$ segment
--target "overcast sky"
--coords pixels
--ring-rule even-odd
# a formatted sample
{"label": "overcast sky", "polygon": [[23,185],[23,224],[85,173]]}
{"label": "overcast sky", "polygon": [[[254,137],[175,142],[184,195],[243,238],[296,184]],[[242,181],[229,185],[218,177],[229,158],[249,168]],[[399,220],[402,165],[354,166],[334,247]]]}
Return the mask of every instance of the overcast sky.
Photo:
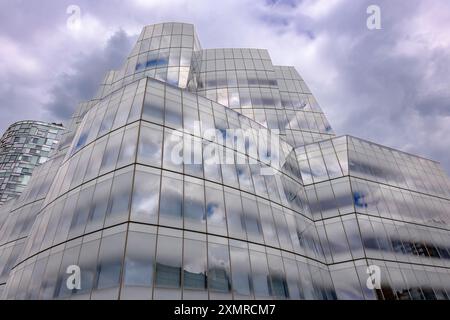
{"label": "overcast sky", "polygon": [[[70,116],[79,101],[90,99],[107,70],[118,68],[128,54],[140,31],[144,25],[167,21],[189,22],[195,24],[203,48],[226,47],[255,47],[268,49],[275,64],[295,66],[310,87],[337,134],[350,134],[439,161],[450,173],[450,1],[387,0],[383,1],[341,0],[265,1],[250,0],[206,1],[159,0],[45,1],[0,0],[0,132],[13,122],[24,119],[35,119],[52,122],[63,121]],[[366,9],[373,3],[381,8],[381,30],[368,30],[366,23],[368,16]],[[80,27],[76,30],[67,27],[68,5],[77,5],[81,10]]]}

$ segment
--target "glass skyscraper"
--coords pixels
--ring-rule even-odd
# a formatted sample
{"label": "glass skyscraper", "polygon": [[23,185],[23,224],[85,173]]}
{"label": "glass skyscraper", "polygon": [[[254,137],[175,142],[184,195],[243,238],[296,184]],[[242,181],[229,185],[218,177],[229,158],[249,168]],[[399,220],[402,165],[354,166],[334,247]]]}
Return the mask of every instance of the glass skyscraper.
{"label": "glass skyscraper", "polygon": [[54,149],[58,141],[57,136],[63,129],[61,125],[46,123],[38,121],[20,121],[11,125],[6,131],[0,139],[0,206],[10,199],[18,197],[26,186],[35,167],[43,163],[48,159],[50,154]]}
{"label": "glass skyscraper", "polygon": [[[202,49],[192,24],[165,23],[145,27],[123,67],[107,74],[96,96],[90,101],[79,105],[53,156],[36,170],[21,197],[0,208],[0,295],[5,299],[448,299],[450,295],[450,182],[438,163],[350,136],[336,137],[324,114],[302,78],[293,67],[274,66],[267,51],[260,49]],[[80,267],[81,285],[74,289],[67,287],[68,266]]]}

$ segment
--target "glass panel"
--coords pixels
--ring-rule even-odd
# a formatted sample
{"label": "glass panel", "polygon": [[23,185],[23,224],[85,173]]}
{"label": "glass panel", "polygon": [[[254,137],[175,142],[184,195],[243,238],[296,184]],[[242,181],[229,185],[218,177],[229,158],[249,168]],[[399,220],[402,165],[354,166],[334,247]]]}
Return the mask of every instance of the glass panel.
{"label": "glass panel", "polygon": [[343,222],[346,234],[352,254],[353,259],[362,258],[364,255],[361,237],[356,219],[357,218],[351,217],[350,219],[346,217]]}
{"label": "glass panel", "polygon": [[81,289],[76,292],[78,294],[90,294],[93,287],[96,272],[98,251],[100,243],[100,239],[82,244],[79,260],[78,263],[81,271]]}
{"label": "glass panel", "polygon": [[157,216],[159,200],[160,180],[160,173],[143,169],[136,169],[132,199],[131,216],[131,220],[147,223],[157,223]]}
{"label": "glass panel", "polygon": [[61,215],[55,238],[53,242],[53,245],[57,244],[66,240],[74,212],[77,200],[79,195],[77,192],[73,194],[69,195],[65,203],[64,209]]}
{"label": "glass panel", "polygon": [[195,289],[206,290],[206,273],[207,257],[206,242],[200,241],[185,239],[184,244],[183,277],[183,283],[184,288],[189,289]]}
{"label": "glass panel", "polygon": [[250,258],[252,269],[252,274],[251,272],[252,278],[253,288],[256,299],[261,298],[269,297],[270,293],[269,282],[270,284],[269,272],[267,264],[266,254],[261,252],[250,250]]}
{"label": "glass panel", "polygon": [[[155,256],[156,235],[139,232],[130,232],[128,236],[126,254],[125,256],[124,279],[123,283],[125,287],[146,287],[151,288],[153,284],[153,271],[154,267],[153,264]],[[151,292],[151,289],[147,290]]]}
{"label": "glass panel", "polygon": [[251,275],[249,259],[249,253],[247,249],[238,248],[236,247],[230,246],[230,254],[232,274],[232,285],[235,295],[249,296],[251,293]]}
{"label": "glass panel", "polygon": [[241,189],[254,193],[253,187],[253,185],[250,171],[249,166],[246,164],[236,164],[237,175],[239,179],[239,182]]}
{"label": "glass panel", "polygon": [[171,170],[181,172],[183,171],[183,137],[182,133],[177,131],[168,129],[166,128],[164,132],[164,145],[163,164],[163,168]]}
{"label": "glass panel", "polygon": [[181,129],[182,127],[182,112],[181,101],[179,102],[168,99],[166,100],[165,113],[165,125],[177,129]]}
{"label": "glass panel", "polygon": [[247,232],[248,240],[256,242],[263,242],[263,237],[259,214],[258,209],[255,198],[251,199],[242,196],[243,211],[245,214],[245,225]]}
{"label": "glass panel", "polygon": [[128,220],[129,212],[129,208],[132,186],[132,180],[133,172],[129,171],[115,176],[113,182],[111,193],[109,200],[109,207],[110,209],[106,217],[105,226],[116,224],[124,221]]}
{"label": "glass panel", "polygon": [[139,142],[138,153],[138,162],[159,167],[161,166],[162,142],[162,129],[156,126],[143,125],[141,127]]}
{"label": "glass panel", "polygon": [[118,104],[113,105],[109,104],[106,110],[106,113],[104,117],[99,130],[98,137],[100,137],[105,134],[109,132],[113,123],[114,118],[117,110]]}
{"label": "glass panel", "polygon": [[81,191],[77,204],[77,207],[73,216],[72,221],[70,228],[69,234],[69,238],[82,234],[85,228],[89,214],[89,212],[91,201],[94,191],[94,186],[89,186]]}
{"label": "glass panel", "polygon": [[118,157],[123,134],[123,130],[119,131],[121,132],[110,135],[103,157],[100,169],[100,175],[115,169],[116,164]]}
{"label": "glass panel", "polygon": [[227,229],[225,217],[225,209],[224,202],[223,191],[221,187],[217,185],[207,183],[205,189],[206,193],[206,210],[208,230],[209,233],[224,235],[227,235]]}
{"label": "glass panel", "polygon": [[122,100],[119,105],[116,116],[114,121],[113,128],[114,129],[118,128],[125,125],[129,115],[130,109],[132,105],[133,100],[133,96],[130,96],[130,91],[131,89],[134,95],[134,93],[136,86],[137,85],[133,84],[125,89],[124,96],[123,94]]}
{"label": "glass panel", "polygon": [[260,213],[262,230],[263,230],[264,239],[266,243],[267,244],[272,246],[277,247],[279,246],[278,237],[277,235],[273,218],[272,213],[271,207],[266,204],[259,202],[258,204]]}
{"label": "glass panel", "polygon": [[[47,257],[39,260],[35,263],[34,267],[32,275],[31,275],[29,287],[27,291],[26,299],[29,300],[33,300],[37,299],[39,293],[40,285],[42,278],[47,262]],[[2,295],[1,286],[0,288],[0,298]]]}
{"label": "glass panel", "polygon": [[[237,178],[235,165],[233,164],[223,164],[221,165],[223,181],[224,184],[232,187],[239,188],[238,178]],[[227,150],[226,152],[231,152]]]}
{"label": "glass panel", "polygon": [[123,139],[117,165],[117,168],[119,168],[135,161],[136,148],[137,144],[138,127],[136,125],[135,127],[126,129]]}
{"label": "glass panel", "polygon": [[164,172],[162,177],[161,188],[160,211],[160,218],[159,223],[162,225],[168,225],[172,226],[181,227],[183,223],[182,216],[183,192],[183,182],[181,176]]}
{"label": "glass panel", "polygon": [[354,212],[353,201],[352,193],[351,193],[349,180],[346,178],[332,181],[332,188],[334,192],[336,205],[337,205],[341,214],[347,213]]}
{"label": "glass panel", "polygon": [[183,210],[184,217],[185,229],[205,230],[206,218],[205,212],[204,193],[204,187],[202,181],[198,179],[195,183],[186,181],[184,183],[184,187],[186,191],[184,195],[184,212]]}
{"label": "glass panel", "polygon": [[342,176],[342,174],[340,166],[338,160],[334,153],[335,152],[324,155],[324,161],[326,165],[330,179],[336,178],[337,177]]}
{"label": "glass panel", "polygon": [[359,300],[364,299],[359,282],[356,271],[352,263],[348,263],[343,265],[348,267],[336,270],[332,270],[331,274],[338,299],[347,300]]}
{"label": "glass panel", "polygon": [[144,101],[142,119],[161,124],[163,124],[164,112],[164,98],[160,96],[154,95],[147,92],[145,96],[145,100]]}
{"label": "glass panel", "polygon": [[287,285],[285,277],[283,264],[281,258],[281,257],[273,255],[267,255],[268,259],[270,273],[271,283],[271,295],[277,298],[283,299],[289,297]]}
{"label": "glass panel", "polygon": [[65,250],[62,261],[59,271],[54,293],[53,298],[66,298],[71,296],[72,290],[67,289],[66,281],[69,275],[66,272],[68,266],[72,265],[76,265],[78,261],[78,257],[80,250],[80,246],[76,246]]}
{"label": "glass panel", "polygon": [[[142,106],[143,106],[144,94],[142,93],[138,93],[134,98],[133,102],[127,123],[130,123],[139,119],[141,114]],[[145,82],[142,82],[142,79],[139,84],[139,88],[140,87],[145,87]],[[142,92],[143,88],[142,89],[138,88],[138,92]]]}
{"label": "glass panel", "polygon": [[168,236],[159,235],[158,238],[156,264],[156,278],[155,285],[159,287],[174,288],[179,288],[181,285],[182,247],[182,239]]}
{"label": "glass panel", "polygon": [[107,179],[107,180],[97,183],[94,194],[90,210],[90,213],[87,227],[86,228],[86,233],[95,230],[102,228],[104,224],[104,220],[108,204],[108,200],[112,182],[112,178]]}
{"label": "glass panel", "polygon": [[102,139],[104,140],[98,141],[96,142],[90,158],[89,163],[84,181],[90,180],[91,179],[97,177],[102,161],[103,154],[107,143],[106,139]]}
{"label": "glass panel", "polygon": [[316,184],[316,188],[319,204],[321,209],[323,218],[333,217],[339,214],[337,209],[337,205],[335,201],[333,192],[331,187],[330,182],[322,182],[324,183]]}
{"label": "glass panel", "polygon": [[304,297],[301,291],[300,283],[299,274],[296,261],[289,259],[283,258],[285,270],[286,272],[286,279],[289,292],[289,298],[292,299],[304,299]]}
{"label": "glass panel", "polygon": [[346,236],[343,227],[342,223],[340,218],[334,218],[336,219],[325,220],[325,226],[329,244],[330,246],[331,253],[335,262],[351,259],[351,255],[349,249]]}
{"label": "glass panel", "polygon": [[227,246],[213,243],[208,243],[208,283],[210,291],[229,292],[230,290],[230,277],[228,249]]}
{"label": "glass panel", "polygon": [[229,237],[240,238],[245,238],[245,228],[244,224],[245,224],[243,215],[240,195],[231,192],[227,192],[227,188],[225,193],[226,209],[227,221],[229,233]]}
{"label": "glass panel", "polygon": [[[125,232],[102,238],[99,254],[99,262],[97,268],[97,275],[96,288],[97,290],[102,289],[118,288],[120,281],[125,242]],[[118,290],[116,291],[111,291],[111,295],[107,298],[113,299],[113,298],[117,299]]]}

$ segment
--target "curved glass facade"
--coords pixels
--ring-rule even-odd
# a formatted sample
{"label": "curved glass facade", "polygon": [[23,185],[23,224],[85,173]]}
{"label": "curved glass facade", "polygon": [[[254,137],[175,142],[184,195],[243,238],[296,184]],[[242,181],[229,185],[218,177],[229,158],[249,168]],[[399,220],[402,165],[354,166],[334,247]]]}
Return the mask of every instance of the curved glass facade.
{"label": "curved glass facade", "polygon": [[[323,113],[302,79],[292,67],[273,66],[266,50],[254,49],[201,49],[192,24],[166,23],[145,27],[122,69],[108,73],[94,100],[80,104],[53,157],[37,169],[26,194],[0,211],[0,291],[5,299],[360,299],[449,298],[450,292],[448,255],[449,180],[436,163],[351,137],[335,137]],[[375,264],[381,269],[381,284],[375,288],[368,288],[366,268]],[[72,289],[67,285],[68,266],[79,266],[81,278],[80,287]]]}

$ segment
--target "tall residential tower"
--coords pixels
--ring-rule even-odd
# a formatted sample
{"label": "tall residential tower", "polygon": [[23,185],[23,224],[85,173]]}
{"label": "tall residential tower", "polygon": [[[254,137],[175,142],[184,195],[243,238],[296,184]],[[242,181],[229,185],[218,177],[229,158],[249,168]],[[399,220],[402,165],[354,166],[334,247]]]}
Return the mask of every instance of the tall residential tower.
{"label": "tall residential tower", "polygon": [[0,139],[0,206],[10,199],[18,197],[26,186],[35,167],[43,163],[48,159],[51,152],[55,147],[58,141],[57,136],[63,129],[62,125],[46,123],[38,121],[20,121],[11,125],[6,131]]}

